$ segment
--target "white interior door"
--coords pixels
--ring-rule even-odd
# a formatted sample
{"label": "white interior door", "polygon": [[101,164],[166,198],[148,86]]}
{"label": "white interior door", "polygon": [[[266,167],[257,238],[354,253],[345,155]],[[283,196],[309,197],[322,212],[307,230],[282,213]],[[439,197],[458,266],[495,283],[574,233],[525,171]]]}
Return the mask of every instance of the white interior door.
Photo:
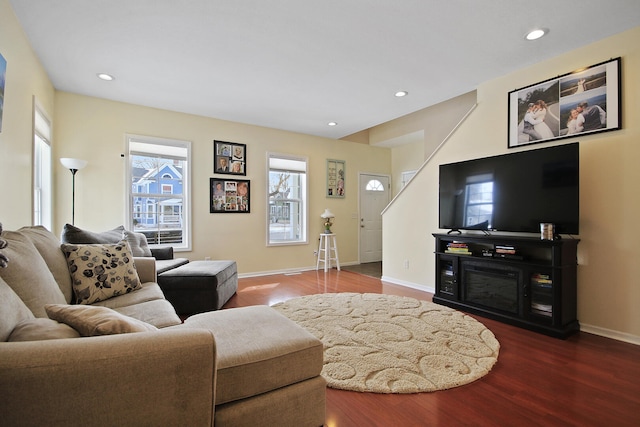
{"label": "white interior door", "polygon": [[359,182],[360,212],[360,263],[382,261],[382,221],[381,212],[388,205],[390,198],[390,192],[389,177],[384,175],[360,174]]}

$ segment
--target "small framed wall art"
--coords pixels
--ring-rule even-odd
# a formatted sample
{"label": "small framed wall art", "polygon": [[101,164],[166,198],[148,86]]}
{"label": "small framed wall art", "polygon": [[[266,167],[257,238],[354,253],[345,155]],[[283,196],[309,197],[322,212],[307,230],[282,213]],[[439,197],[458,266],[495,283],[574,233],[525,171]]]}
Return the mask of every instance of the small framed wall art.
{"label": "small framed wall art", "polygon": [[595,133],[621,129],[621,58],[616,58],[551,79],[509,92],[508,97],[508,148]]}
{"label": "small framed wall art", "polygon": [[210,213],[250,213],[250,180],[228,179],[210,178]]}
{"label": "small framed wall art", "polygon": [[247,149],[245,144],[214,140],[214,173],[221,174],[241,175],[246,176],[246,171],[247,165],[246,161],[247,153]]}
{"label": "small framed wall art", "polygon": [[327,192],[326,197],[333,198],[345,198],[345,179],[346,175],[345,166],[345,161],[340,160],[328,159],[327,162]]}

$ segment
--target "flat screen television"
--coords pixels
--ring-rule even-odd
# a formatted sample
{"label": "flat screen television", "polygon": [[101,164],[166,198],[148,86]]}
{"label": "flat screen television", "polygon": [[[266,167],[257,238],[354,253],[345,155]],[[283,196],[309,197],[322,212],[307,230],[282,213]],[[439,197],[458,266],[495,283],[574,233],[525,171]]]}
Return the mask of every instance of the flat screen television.
{"label": "flat screen television", "polygon": [[440,165],[439,174],[439,228],[454,230],[477,230],[534,233],[540,233],[540,223],[551,223],[555,225],[555,234],[579,234],[579,145],[577,142],[552,147]]}

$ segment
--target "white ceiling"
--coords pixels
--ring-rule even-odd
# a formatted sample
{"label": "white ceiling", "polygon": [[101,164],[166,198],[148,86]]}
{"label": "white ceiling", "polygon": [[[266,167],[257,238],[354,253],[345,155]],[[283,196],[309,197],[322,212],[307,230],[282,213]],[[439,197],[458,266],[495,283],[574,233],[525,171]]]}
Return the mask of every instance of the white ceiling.
{"label": "white ceiling", "polygon": [[[11,0],[16,15],[56,89],[70,92],[153,107],[338,139],[476,89],[478,84],[640,25],[640,1],[636,0],[528,0],[106,0]],[[535,42],[524,41],[524,33],[538,26],[550,29],[549,35]],[[95,76],[101,72],[113,74],[117,79],[106,83]],[[393,96],[398,89],[410,92],[402,99]],[[326,126],[329,121],[339,122],[335,127]]]}

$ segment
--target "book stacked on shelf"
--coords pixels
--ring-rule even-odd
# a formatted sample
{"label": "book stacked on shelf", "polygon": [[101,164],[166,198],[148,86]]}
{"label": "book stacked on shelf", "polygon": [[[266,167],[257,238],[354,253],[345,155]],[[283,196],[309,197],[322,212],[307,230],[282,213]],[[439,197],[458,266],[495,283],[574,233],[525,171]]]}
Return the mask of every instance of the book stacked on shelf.
{"label": "book stacked on shelf", "polygon": [[531,275],[531,286],[532,296],[531,309],[533,313],[548,317],[552,317],[553,308],[552,305],[552,281],[549,275],[545,274],[538,273]]}
{"label": "book stacked on shelf", "polygon": [[515,255],[516,254],[516,250],[514,246],[499,245],[495,245],[495,253]]}
{"label": "book stacked on shelf", "polygon": [[516,248],[514,246],[506,245],[494,245],[494,257],[503,258],[516,259],[521,260],[524,258],[517,254]]}
{"label": "book stacked on shelf", "polygon": [[532,283],[543,287],[551,287],[552,283],[552,281],[549,275],[546,274],[536,273],[532,275]]}
{"label": "book stacked on shelf", "polygon": [[461,255],[472,255],[472,253],[469,249],[468,245],[467,244],[463,242],[454,241],[447,244],[447,248],[445,249],[445,253],[451,253]]}

